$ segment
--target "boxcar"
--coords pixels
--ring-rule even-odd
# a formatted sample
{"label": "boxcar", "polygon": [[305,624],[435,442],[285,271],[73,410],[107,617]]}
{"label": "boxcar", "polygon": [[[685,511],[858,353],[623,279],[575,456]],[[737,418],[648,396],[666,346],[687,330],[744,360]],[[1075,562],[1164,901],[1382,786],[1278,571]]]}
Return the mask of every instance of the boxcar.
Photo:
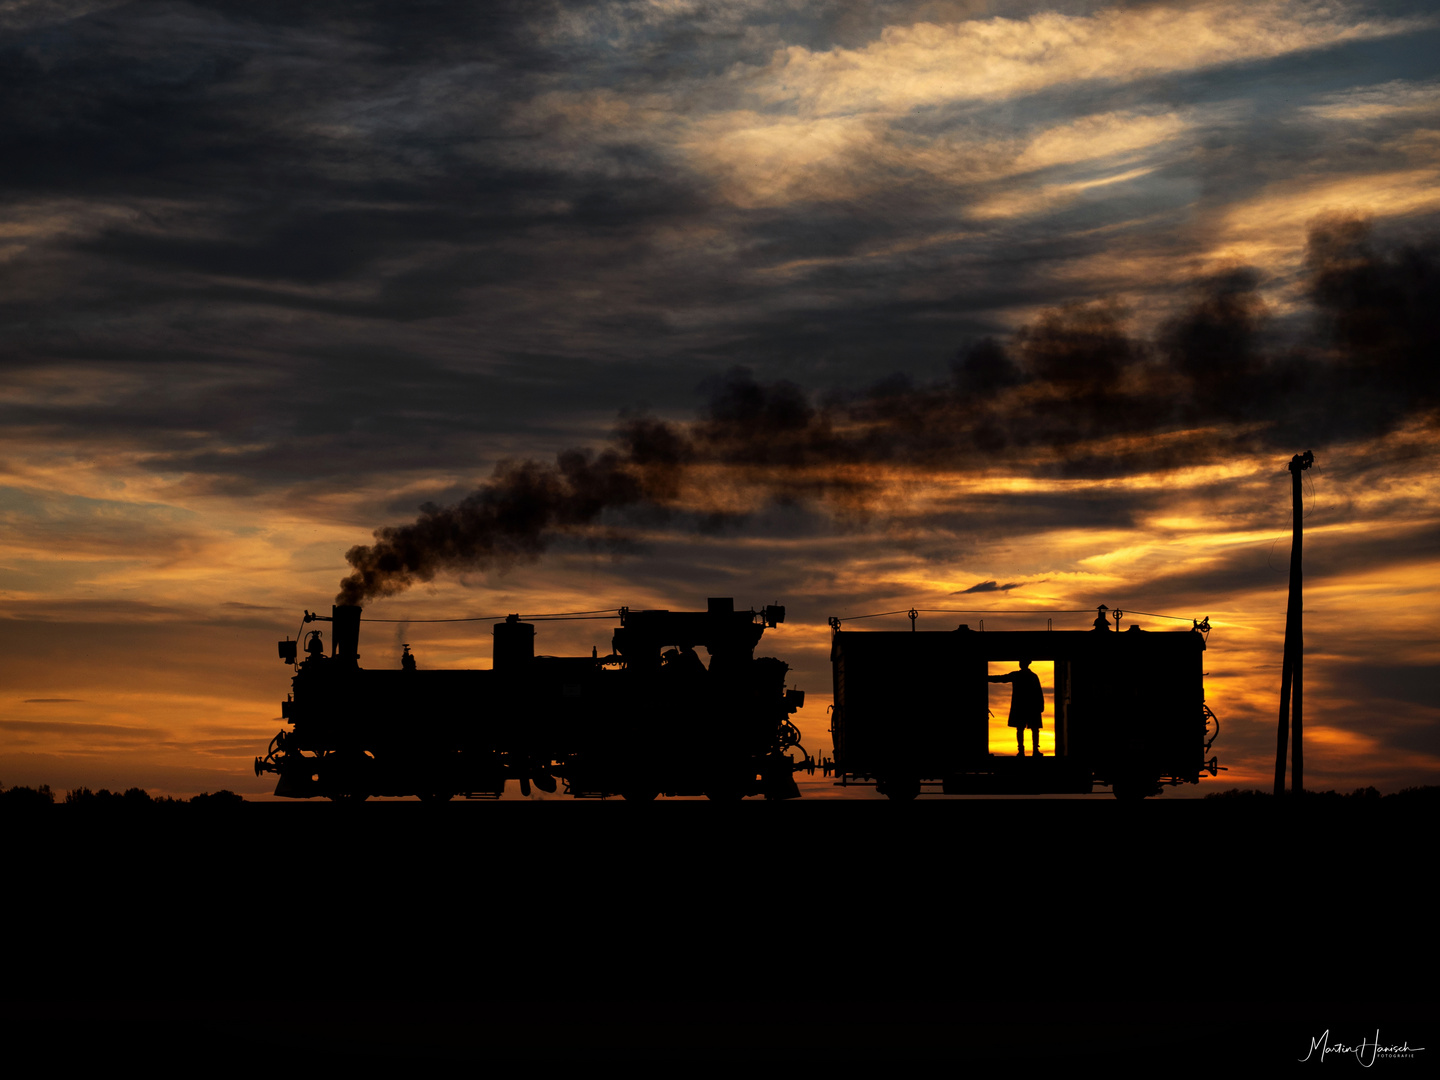
{"label": "boxcar", "polygon": [[[1198,629],[1150,632],[1133,625],[1125,631],[975,631],[964,625],[950,632],[835,630],[832,641],[834,770],[842,783],[872,782],[891,799],[911,799],[927,788],[949,794],[1090,793],[1096,785],[1108,785],[1118,798],[1129,799],[1158,794],[1162,784],[1197,783],[1203,770],[1216,775],[1216,761],[1204,759],[1213,736],[1212,717],[1205,705],[1202,663],[1207,640]],[[991,662],[1025,660],[1054,662],[1053,692],[1047,696],[1043,725],[1054,734],[1054,752],[1041,757],[990,752],[989,674]]]}

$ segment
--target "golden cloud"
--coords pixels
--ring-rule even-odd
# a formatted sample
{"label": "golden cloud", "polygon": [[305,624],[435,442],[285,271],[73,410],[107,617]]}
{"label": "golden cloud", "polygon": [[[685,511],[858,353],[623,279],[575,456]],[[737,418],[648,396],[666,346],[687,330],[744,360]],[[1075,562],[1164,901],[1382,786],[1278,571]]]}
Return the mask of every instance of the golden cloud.
{"label": "golden cloud", "polygon": [[1221,3],[1183,8],[1164,6],[1109,10],[1082,17],[1043,11],[1025,19],[992,18],[945,25],[924,24],[887,28],[876,41],[860,49],[837,48],[819,53],[797,45],[776,51],[767,67],[753,74],[739,69],[732,77],[752,80],[752,90],[768,103],[788,105],[801,116],[841,116],[872,112],[896,113],[945,102],[1004,99],[1065,83],[1097,79],[1117,81],[1283,55],[1358,40],[1390,36],[1434,24],[1428,19],[1352,19],[1341,6],[1271,0],[1267,3]]}

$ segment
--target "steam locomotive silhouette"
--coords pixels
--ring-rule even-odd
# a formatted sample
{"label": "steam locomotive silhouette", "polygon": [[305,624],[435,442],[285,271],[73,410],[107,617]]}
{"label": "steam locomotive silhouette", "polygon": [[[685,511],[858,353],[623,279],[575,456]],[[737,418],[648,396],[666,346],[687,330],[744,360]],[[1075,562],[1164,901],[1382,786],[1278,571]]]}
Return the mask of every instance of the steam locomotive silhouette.
{"label": "steam locomotive silhouette", "polygon": [[[400,669],[376,670],[359,667],[360,606],[335,605],[329,618],[307,612],[304,620],[332,622],[332,649],[327,657],[319,629],[306,634],[305,657],[297,662],[299,641],[279,642],[279,657],[297,668],[281,714],[294,728],[275,735],[265,757],[255,759],[255,774],[278,773],[277,796],[357,801],[373,796],[415,795],[426,801],[499,796],[512,779],[528,797],[533,787],[583,798],[619,795],[628,800],[694,794],[725,801],[758,794],[775,800],[799,796],[793,771],[811,765],[789,716],[803,706],[804,692],[784,687],[789,666],[779,659],[752,655],[764,631],[784,621],[783,606],[736,612],[732,599],[711,599],[703,612],[621,609],[609,656],[554,657],[535,654],[535,626],[513,615],[494,626],[492,670],[421,670],[407,646]],[[708,650],[708,667],[694,650]]]}

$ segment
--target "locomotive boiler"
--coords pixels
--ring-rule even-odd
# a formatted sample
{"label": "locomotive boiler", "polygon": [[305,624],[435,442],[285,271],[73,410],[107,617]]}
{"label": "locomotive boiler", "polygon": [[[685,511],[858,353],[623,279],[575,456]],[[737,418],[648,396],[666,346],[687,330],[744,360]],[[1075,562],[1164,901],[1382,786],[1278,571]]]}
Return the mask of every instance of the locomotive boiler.
{"label": "locomotive boiler", "polygon": [[480,670],[422,670],[407,646],[399,670],[360,667],[361,607],[336,604],[329,619],[306,612],[306,622],[330,621],[333,635],[329,656],[319,629],[308,632],[301,659],[299,641],[279,642],[280,658],[295,666],[291,693],[281,712],[292,728],[276,734],[265,757],[255,759],[256,774],[277,773],[276,796],[357,801],[373,796],[417,796],[426,801],[499,796],[512,779],[526,796],[535,788],[576,796],[651,800],[662,794],[733,800],[759,794],[775,800],[799,796],[793,772],[810,764],[790,716],[803,705],[804,692],[786,688],[787,663],[753,654],[765,630],[784,621],[783,606],[737,612],[731,599],[710,599],[706,611],[620,610],[609,656],[556,657],[535,654],[535,624],[513,615],[493,626],[493,668]]}
{"label": "locomotive boiler", "polygon": [[[834,771],[841,783],[872,783],[892,800],[913,799],[924,790],[947,794],[1079,794],[1105,784],[1118,799],[1140,799],[1159,793],[1162,784],[1197,783],[1202,772],[1218,775],[1217,760],[1206,757],[1219,726],[1205,702],[1202,667],[1209,618],[1185,630],[1151,632],[1134,625],[1122,632],[1108,628],[1103,607],[1090,631],[976,631],[963,624],[951,632],[907,631],[849,631],[832,619]],[[996,671],[1024,661],[1053,661],[1052,699],[1045,707],[1044,726],[1054,732],[1054,749],[1049,755],[991,752],[989,686]]]}

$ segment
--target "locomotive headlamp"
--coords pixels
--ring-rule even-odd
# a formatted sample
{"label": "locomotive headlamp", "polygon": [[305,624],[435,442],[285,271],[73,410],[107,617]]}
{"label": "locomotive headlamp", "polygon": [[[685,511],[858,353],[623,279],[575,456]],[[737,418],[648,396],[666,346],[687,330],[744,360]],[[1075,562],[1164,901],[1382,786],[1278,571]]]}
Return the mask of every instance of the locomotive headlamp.
{"label": "locomotive headlamp", "polygon": [[279,658],[284,662],[292,666],[296,661],[298,642],[288,639],[277,643],[278,647]]}
{"label": "locomotive headlamp", "polygon": [[768,605],[763,609],[765,627],[773,629],[779,624],[784,622],[785,616],[785,609],[783,605]]}

